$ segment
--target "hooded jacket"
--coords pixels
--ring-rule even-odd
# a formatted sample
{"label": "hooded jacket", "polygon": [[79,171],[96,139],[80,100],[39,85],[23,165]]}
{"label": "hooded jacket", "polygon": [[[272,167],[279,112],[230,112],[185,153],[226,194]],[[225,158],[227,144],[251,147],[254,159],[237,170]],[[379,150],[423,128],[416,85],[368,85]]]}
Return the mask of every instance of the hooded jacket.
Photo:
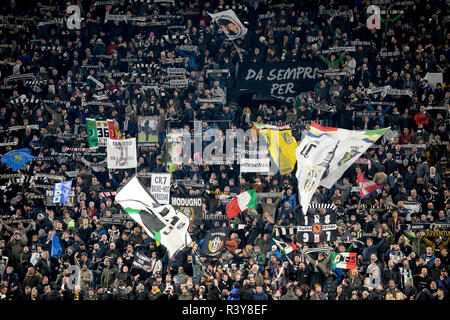
{"label": "hooded jacket", "polygon": [[298,298],[294,293],[292,288],[288,288],[286,294],[280,299],[283,300],[298,300]]}

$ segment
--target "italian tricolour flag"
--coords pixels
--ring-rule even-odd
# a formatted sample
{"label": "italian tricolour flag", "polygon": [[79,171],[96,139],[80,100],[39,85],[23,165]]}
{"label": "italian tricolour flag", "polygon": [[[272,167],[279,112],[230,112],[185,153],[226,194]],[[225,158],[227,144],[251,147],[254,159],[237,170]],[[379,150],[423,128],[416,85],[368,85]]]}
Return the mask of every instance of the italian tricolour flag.
{"label": "italian tricolour flag", "polygon": [[227,204],[226,209],[226,213],[229,219],[231,219],[244,210],[248,208],[251,208],[256,209],[256,189],[252,189],[247,191],[240,194]]}
{"label": "italian tricolour flag", "polygon": [[331,257],[330,264],[330,265],[332,269],[336,268],[349,269],[355,269],[356,267],[356,263],[357,253],[346,252],[344,253],[333,253]]}
{"label": "italian tricolour flag", "polygon": [[298,249],[294,243],[288,243],[276,240],[277,239],[273,238],[274,243],[279,247],[282,252],[286,255],[296,250],[298,251]]}

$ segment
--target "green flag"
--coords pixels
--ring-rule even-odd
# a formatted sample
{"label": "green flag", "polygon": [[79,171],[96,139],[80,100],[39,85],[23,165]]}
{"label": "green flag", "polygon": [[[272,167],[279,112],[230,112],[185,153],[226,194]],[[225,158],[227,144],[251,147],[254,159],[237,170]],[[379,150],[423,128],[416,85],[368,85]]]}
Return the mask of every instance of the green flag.
{"label": "green flag", "polygon": [[89,148],[93,149],[98,147],[98,141],[97,130],[96,121],[95,119],[87,118],[86,121],[86,125],[88,144]]}

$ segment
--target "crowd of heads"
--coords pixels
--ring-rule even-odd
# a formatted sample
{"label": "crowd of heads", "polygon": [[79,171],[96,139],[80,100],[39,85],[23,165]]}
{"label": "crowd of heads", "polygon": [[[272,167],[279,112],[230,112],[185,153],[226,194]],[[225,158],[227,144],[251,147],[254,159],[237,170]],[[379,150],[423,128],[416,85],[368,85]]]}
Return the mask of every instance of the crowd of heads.
{"label": "crowd of heads", "polygon": [[[0,36],[0,69],[2,84],[0,91],[0,125],[2,140],[0,154],[25,147],[37,158],[15,172],[1,162],[0,215],[0,299],[13,300],[222,300],[447,300],[450,288],[448,256],[449,236],[410,228],[414,225],[448,224],[450,211],[448,110],[450,95],[448,87],[449,34],[445,17],[449,5],[444,1],[416,1],[397,8],[404,11],[397,21],[384,12],[380,30],[366,28],[368,2],[318,1],[275,2],[181,1],[156,2],[127,0],[111,1],[77,1],[83,19],[79,30],[66,27],[66,1],[43,1],[37,4],[19,0],[7,2],[1,9],[3,20]],[[256,209],[248,209],[231,220],[199,219],[188,228],[192,239],[201,244],[208,230],[231,223],[245,227],[233,230],[219,259],[201,256],[190,247],[169,259],[166,250],[130,219],[118,224],[102,221],[124,211],[114,199],[114,193],[136,173],[169,173],[166,135],[172,128],[194,129],[193,121],[202,121],[202,129],[250,128],[253,122],[290,125],[298,142],[305,136],[311,121],[341,128],[365,130],[390,127],[389,131],[350,168],[332,189],[317,188],[311,203],[336,205],[339,236],[335,242],[306,243],[295,235],[279,237],[299,248],[286,255],[272,242],[275,226],[297,226],[299,222],[298,187],[294,171],[284,175],[274,172],[267,175],[240,172],[238,165],[178,165],[171,173],[173,182],[178,179],[204,183],[204,187],[172,185],[172,195],[202,197],[202,216],[226,212],[222,194],[235,195],[248,189],[282,194],[260,200]],[[242,63],[325,61],[329,68],[346,74],[319,78],[310,102],[298,98],[294,104],[241,105],[233,99],[236,88],[236,71]],[[158,143],[153,146],[138,146],[138,168],[125,170],[108,170],[104,155],[72,151],[87,146],[86,119],[113,120],[119,138],[137,137],[139,116],[157,116]],[[54,205],[46,199],[41,184],[54,185],[53,175],[73,180],[74,194],[69,206]],[[232,42],[208,14],[232,8],[249,32]],[[357,252],[357,269],[331,269],[331,252]],[[360,172],[384,187],[363,201],[359,196],[357,176]],[[185,68],[186,85],[173,86],[162,70],[168,68]],[[150,272],[132,266],[137,251],[152,259]],[[356,41],[355,50],[321,55],[320,50],[350,46]],[[59,237],[63,251],[59,258],[52,255],[53,234]],[[370,89],[385,86],[411,93],[395,95]],[[43,181],[30,181],[39,172],[48,175]],[[79,268],[76,284],[72,287],[74,266]],[[146,17],[144,23],[121,17]],[[429,74],[442,74],[442,80],[433,81]],[[317,107],[323,104],[333,106],[330,112]],[[6,178],[19,172],[22,178]],[[229,70],[225,72],[206,72],[213,69]],[[105,15],[120,17],[105,21]]]}

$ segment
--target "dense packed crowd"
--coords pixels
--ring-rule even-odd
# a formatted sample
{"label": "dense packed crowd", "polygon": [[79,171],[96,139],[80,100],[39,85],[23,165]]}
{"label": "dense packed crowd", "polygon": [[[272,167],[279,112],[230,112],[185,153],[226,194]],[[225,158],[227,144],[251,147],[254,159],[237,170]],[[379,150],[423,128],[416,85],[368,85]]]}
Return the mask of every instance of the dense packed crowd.
{"label": "dense packed crowd", "polygon": [[[448,247],[449,235],[427,236],[413,225],[448,224],[450,215],[448,110],[449,104],[449,34],[445,17],[449,6],[445,1],[418,1],[397,8],[405,11],[396,22],[386,13],[380,30],[367,30],[366,1],[295,1],[291,4],[277,1],[164,1],[78,1],[83,19],[80,30],[71,30],[53,19],[62,18],[67,1],[14,1],[3,4],[0,40],[0,68],[3,85],[0,91],[1,154],[25,147],[37,158],[20,169],[21,179],[5,176],[17,173],[1,163],[0,238],[0,300],[382,300],[447,300],[450,288]],[[114,200],[114,193],[136,173],[168,173],[166,139],[168,127],[193,129],[193,120],[204,121],[203,127],[250,128],[252,122],[290,124],[297,141],[304,137],[311,121],[348,129],[370,129],[392,127],[362,158],[370,160],[353,165],[332,189],[318,188],[311,202],[335,204],[339,227],[337,241],[326,243],[305,243],[295,235],[282,237],[284,241],[295,243],[298,249],[285,256],[272,240],[275,226],[297,226],[299,211],[295,171],[285,175],[241,174],[237,165],[179,165],[172,173],[173,179],[187,179],[194,183],[204,181],[205,187],[173,186],[173,194],[202,196],[202,214],[226,213],[220,193],[235,194],[248,189],[282,194],[260,200],[256,210],[248,209],[232,220],[206,219],[188,227],[191,238],[201,245],[207,230],[231,223],[246,226],[232,231],[221,258],[201,257],[189,248],[169,259],[164,246],[159,246],[136,224],[127,220],[122,224],[102,223],[102,219],[123,211]],[[236,71],[241,63],[304,61],[324,60],[331,69],[348,73],[319,80],[311,103],[298,98],[294,105],[239,105],[233,98]],[[157,130],[159,142],[156,146],[138,146],[138,170],[108,170],[103,156],[67,151],[87,147],[85,118],[112,119],[122,137],[137,137],[139,116],[158,116]],[[53,186],[52,174],[74,180],[73,206],[54,206],[34,195],[46,193],[28,178],[40,173],[50,175],[39,183]],[[248,34],[232,43],[212,22],[208,12],[221,11],[231,7],[248,28]],[[357,252],[357,269],[331,269],[329,250],[303,254],[304,249],[329,247],[335,252]],[[361,172],[384,187],[367,199],[359,200],[357,175]],[[168,68],[186,68],[186,87],[171,86],[158,70]],[[351,41],[371,42],[352,51],[320,55],[315,51],[351,45]],[[151,258],[151,272],[131,266],[137,251]],[[411,95],[392,95],[364,90],[388,85],[395,89],[410,90]],[[112,15],[145,16],[150,23],[104,19],[107,12]],[[60,258],[51,256],[53,234],[57,233],[64,251]],[[74,289],[69,288],[71,264],[80,267],[80,279]],[[442,73],[443,81],[436,84],[425,80],[427,73]],[[353,15],[327,15],[326,10],[344,11],[350,9]],[[334,107],[330,112],[317,107],[321,102]],[[230,73],[207,73],[211,69],[227,69]],[[380,56],[382,50],[399,55]],[[308,37],[317,37],[318,42],[307,42]],[[12,75],[18,80],[4,81]]]}

